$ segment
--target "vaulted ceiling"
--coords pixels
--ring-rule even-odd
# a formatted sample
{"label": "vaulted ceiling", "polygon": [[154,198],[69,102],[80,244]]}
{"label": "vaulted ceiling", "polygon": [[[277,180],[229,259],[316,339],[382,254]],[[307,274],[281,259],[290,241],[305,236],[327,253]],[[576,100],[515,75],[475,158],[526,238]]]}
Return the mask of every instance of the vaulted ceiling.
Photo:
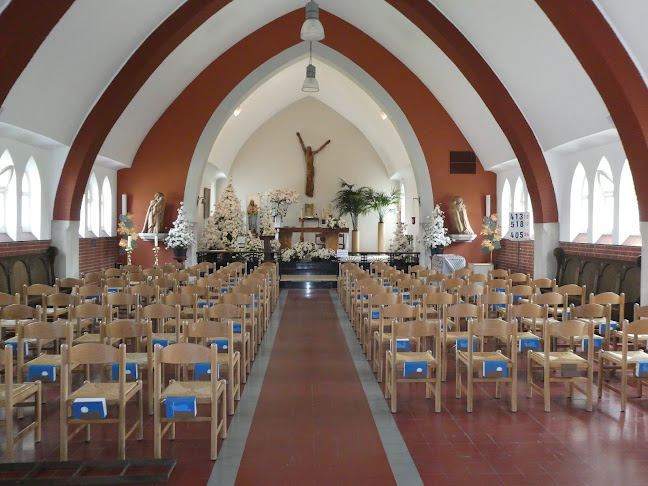
{"label": "vaulted ceiling", "polygon": [[[556,221],[555,199],[542,153],[566,143],[618,128],[636,179],[644,174],[648,158],[638,159],[647,145],[641,111],[629,105],[647,100],[648,52],[643,28],[648,14],[648,2],[641,0],[570,0],[569,6],[550,0],[386,0],[320,0],[323,21],[331,14],[367,35],[401,61],[429,89],[458,126],[486,169],[496,170],[501,163],[517,159],[525,175],[539,220]],[[180,94],[211,63],[260,28],[304,6],[305,0],[110,0],[43,0],[29,3],[5,0],[0,4],[0,134],[47,146],[58,144],[71,147],[64,171],[80,175],[74,187],[83,185],[96,158],[115,167],[129,167],[148,131]],[[349,119],[376,145],[390,172],[397,172],[403,162],[403,147],[397,143],[398,134],[375,113],[386,107],[345,73],[322,56],[318,68],[322,90],[317,97]],[[250,92],[240,129],[230,123],[228,139],[243,143],[253,129],[304,94],[299,90],[306,61],[302,56]],[[67,206],[58,211],[60,219],[69,217],[76,202],[73,188],[59,194]],[[639,202],[645,215],[648,201]],[[630,89],[620,81],[630,79]]]}

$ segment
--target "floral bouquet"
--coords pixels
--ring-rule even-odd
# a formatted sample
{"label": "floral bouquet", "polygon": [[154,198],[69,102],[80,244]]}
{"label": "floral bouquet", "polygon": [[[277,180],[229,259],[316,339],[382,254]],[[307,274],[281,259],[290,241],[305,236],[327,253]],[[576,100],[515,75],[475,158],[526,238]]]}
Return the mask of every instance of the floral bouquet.
{"label": "floral bouquet", "polygon": [[127,215],[120,215],[117,233],[123,237],[119,241],[119,253],[123,255],[126,251],[125,249],[129,246],[128,241],[130,235],[130,248],[137,248],[137,240],[139,236],[138,232],[140,232],[133,222],[134,213],[127,213]]}
{"label": "floral bouquet", "polygon": [[336,251],[332,249],[328,248],[321,248],[323,249],[318,249],[311,253],[311,259],[314,261],[327,261],[336,259],[337,255]]}
{"label": "floral bouquet", "polygon": [[265,196],[270,204],[274,205],[271,210],[273,216],[277,216],[286,217],[288,206],[298,201],[300,196],[298,192],[288,189],[276,189],[266,192]]}
{"label": "floral bouquet", "polygon": [[312,253],[318,250],[315,243],[309,242],[299,242],[291,248],[284,249],[281,254],[281,258],[283,262],[288,262],[296,260],[305,260],[310,259]]}
{"label": "floral bouquet", "polygon": [[425,246],[431,248],[436,248],[448,246],[451,242],[451,240],[447,235],[447,228],[444,227],[444,212],[440,209],[440,205],[437,203],[431,215],[427,217],[428,222],[424,226],[424,233],[422,237]]}
{"label": "floral bouquet", "polygon": [[328,218],[326,222],[326,226],[331,229],[336,229],[347,228],[348,226],[346,221],[342,218],[336,218],[332,216]]}
{"label": "floral bouquet", "polygon": [[501,227],[497,222],[497,214],[492,214],[490,217],[486,216],[483,220],[483,224],[481,234],[485,236],[481,243],[482,249],[482,254],[490,253],[490,259],[492,263],[492,252],[496,249],[500,249],[501,247],[500,241],[502,237],[501,232]]}
{"label": "floral bouquet", "polygon": [[[246,238],[245,246],[245,250],[248,251],[260,252],[264,251],[264,243],[261,239],[256,236],[250,236]],[[255,254],[251,253],[246,255],[246,260],[248,261],[261,260],[263,257],[263,255]]]}

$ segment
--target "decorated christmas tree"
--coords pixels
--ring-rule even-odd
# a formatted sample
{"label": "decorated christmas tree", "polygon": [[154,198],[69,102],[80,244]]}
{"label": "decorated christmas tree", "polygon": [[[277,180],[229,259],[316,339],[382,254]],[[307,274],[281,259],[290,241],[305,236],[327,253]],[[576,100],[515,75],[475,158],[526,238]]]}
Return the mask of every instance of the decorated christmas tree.
{"label": "decorated christmas tree", "polygon": [[169,231],[168,235],[165,241],[167,248],[188,248],[194,241],[194,234],[192,224],[187,220],[186,213],[182,201],[178,209],[178,214],[176,219],[173,223],[173,227]]}
{"label": "decorated christmas tree", "polygon": [[444,213],[441,209],[439,204],[437,204],[434,209],[431,215],[427,217],[428,221],[424,226],[424,233],[422,238],[426,247],[431,248],[442,248],[449,245],[451,243],[451,239],[447,235],[447,230],[444,226]]}
{"label": "decorated christmas tree", "polygon": [[231,176],[228,183],[219,200],[215,206],[214,211],[207,221],[201,242],[201,247],[205,249],[238,250],[237,237],[243,233],[243,212],[241,208],[241,203],[234,190]]}
{"label": "decorated christmas tree", "polygon": [[261,204],[259,208],[259,234],[262,236],[271,236],[275,234],[275,228],[273,220],[272,211],[269,202],[265,196],[261,199]]}
{"label": "decorated christmas tree", "polygon": [[392,252],[412,252],[413,248],[406,235],[405,234],[405,223],[397,222],[397,226],[392,240],[390,244],[389,251]]}

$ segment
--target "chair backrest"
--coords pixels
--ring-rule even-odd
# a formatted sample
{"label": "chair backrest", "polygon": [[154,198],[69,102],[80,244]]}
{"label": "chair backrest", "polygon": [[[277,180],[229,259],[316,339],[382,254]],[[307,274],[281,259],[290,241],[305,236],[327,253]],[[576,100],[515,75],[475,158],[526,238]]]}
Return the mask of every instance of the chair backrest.
{"label": "chair backrest", "polygon": [[634,335],[634,342],[636,343],[639,336],[648,334],[648,319],[640,319],[630,322],[626,320],[623,325],[623,335],[622,350],[627,360],[628,336]]}
{"label": "chair backrest", "polygon": [[468,283],[479,283],[483,285],[485,285],[488,280],[488,276],[485,274],[474,274],[469,275],[467,278]]}
{"label": "chair backrest", "polygon": [[512,294],[509,294],[501,292],[485,292],[481,297],[481,301],[484,306],[501,305],[507,305],[512,303]]}
{"label": "chair backrest", "polygon": [[457,288],[457,303],[461,299],[467,301],[471,298],[475,297],[477,305],[481,302],[481,298],[484,293],[485,289],[483,285],[477,284],[467,284]]}
{"label": "chair backrest", "polygon": [[494,269],[489,272],[488,275],[491,279],[508,279],[509,272],[505,269]]}
{"label": "chair backrest", "polygon": [[159,296],[159,289],[154,286],[146,284],[137,284],[130,287],[130,294],[136,295],[141,299],[139,300],[144,300],[146,304],[150,303],[153,299],[157,299]]}
{"label": "chair backrest", "polygon": [[224,303],[220,304],[216,304],[213,306],[204,308],[204,319],[207,320],[236,319],[242,318],[244,313],[240,305]]}
{"label": "chair backrest", "polygon": [[609,304],[614,307],[618,306],[619,312],[618,322],[623,322],[624,318],[625,308],[625,293],[618,294],[611,292],[602,292],[604,293],[596,294],[590,293],[589,303],[603,304],[601,305]]}
{"label": "chair backrest", "polygon": [[458,304],[451,305],[446,308],[446,317],[449,317],[457,319],[464,318],[476,318],[483,314],[480,311],[480,306],[475,304],[465,303],[460,303]]}
{"label": "chair backrest", "polygon": [[511,319],[517,318],[540,319],[544,322],[548,317],[548,307],[544,306],[534,303],[523,303],[511,307],[510,314]]}
{"label": "chair backrest", "polygon": [[450,278],[442,281],[442,290],[447,292],[454,293],[458,288],[466,285],[466,280],[459,278]]}
{"label": "chair backrest", "polygon": [[50,307],[55,309],[64,308],[78,304],[78,297],[74,295],[66,293],[56,293],[49,295],[43,294],[42,299],[42,308],[46,309]]}
{"label": "chair backrest", "polygon": [[215,338],[223,338],[228,340],[228,345],[227,349],[229,354],[234,353],[234,341],[233,322],[229,320],[218,321],[201,319],[196,321],[187,323],[184,329],[184,335],[185,339],[200,338],[200,339]]}
{"label": "chair backrest", "polygon": [[124,354],[126,349],[125,344],[121,344],[119,349],[106,344],[92,343],[82,343],[69,348],[64,343],[61,347],[62,361],[63,364],[76,364],[80,365],[91,364],[96,364],[119,363],[121,358],[125,360],[120,354],[122,350]]}
{"label": "chair backrest", "polygon": [[469,268],[465,268],[461,269],[453,270],[452,275],[453,278],[461,278],[466,279],[472,275],[473,274],[473,270]]}
{"label": "chair backrest", "polygon": [[399,303],[399,298],[398,294],[389,292],[380,292],[382,293],[369,294],[369,298],[368,305],[369,307],[394,305]]}
{"label": "chair backrest", "polygon": [[489,279],[486,283],[487,288],[488,286],[488,291],[492,291],[501,290],[505,292],[508,292],[510,288],[510,281],[506,279]]}
{"label": "chair backrest", "polygon": [[[488,318],[484,319],[469,319],[467,327],[468,335],[468,342],[473,342],[473,336],[480,337],[480,352],[484,350],[485,337],[495,337],[499,338],[506,337],[510,338],[511,359],[513,363],[517,363],[517,324],[514,322],[509,322],[500,318]],[[470,362],[472,359],[473,347],[468,345],[467,349]]]}
{"label": "chair backrest", "polygon": [[179,293],[175,292],[167,294],[161,298],[161,303],[163,304],[172,306],[179,305],[183,308],[193,306],[195,303],[195,299],[193,294],[189,293]]}
{"label": "chair backrest", "polygon": [[381,314],[382,319],[395,319],[399,320],[410,319],[416,319],[418,315],[418,311],[416,307],[405,304],[392,304],[394,305],[383,306]]}
{"label": "chair backrest", "polygon": [[605,318],[609,320],[610,314],[610,305],[605,305],[593,303],[589,303],[578,306],[571,306],[570,311],[571,319],[581,318],[584,319],[596,319]]}
{"label": "chair backrest", "polygon": [[635,303],[633,309],[633,316],[634,320],[636,320],[648,318],[648,305],[641,306],[637,303]]}
{"label": "chair backrest", "polygon": [[563,295],[556,292],[546,292],[548,293],[538,294],[534,297],[534,303],[541,305],[556,308],[560,306],[567,306],[567,298]]}
{"label": "chair backrest", "polygon": [[52,286],[44,284],[34,284],[30,285],[24,284],[22,294],[23,298],[23,302],[26,306],[28,304],[30,296],[37,296],[41,297],[43,294],[48,295],[58,293],[58,288],[56,285]]}
{"label": "chair backrest", "polygon": [[[4,348],[0,348],[0,365],[4,370],[4,384],[7,391],[13,387],[13,348],[10,346],[5,346]],[[4,399],[5,403],[5,410],[11,402],[13,394],[9,393],[5,393]]]}
{"label": "chair backrest", "polygon": [[540,293],[541,290],[548,290],[555,293],[556,287],[556,280],[547,278],[539,278],[530,281],[529,284],[535,289],[536,293]]}
{"label": "chair backrest", "polygon": [[69,340],[71,343],[73,326],[66,320],[58,320],[53,322],[45,321],[34,321],[22,323],[18,326],[19,339],[38,339],[49,340],[62,339]]}
{"label": "chair backrest", "polygon": [[0,318],[7,320],[40,319],[41,311],[41,307],[37,306],[36,308],[28,306],[24,304],[12,304],[2,308],[0,311]]}
{"label": "chair backrest", "polygon": [[98,319],[108,319],[110,316],[110,312],[108,307],[104,305],[95,303],[84,303],[78,305],[71,309],[71,317],[78,319],[87,319],[91,318]]}
{"label": "chair backrest", "polygon": [[111,338],[122,338],[126,339],[135,338],[146,338],[147,342],[151,342],[152,330],[151,321],[138,321],[118,319],[104,325],[104,337]]}
{"label": "chair backrest", "polygon": [[122,289],[122,290],[127,287],[128,287],[128,283],[125,278],[119,277],[114,277],[110,278],[105,279],[105,287],[112,288]]}
{"label": "chair backrest", "polygon": [[[422,320],[414,320],[412,321],[398,322],[393,324],[392,329],[392,335],[393,339],[403,338],[408,337],[417,338],[436,337],[440,336],[440,328],[438,324],[429,322]],[[395,349],[393,345],[391,349]]]}
{"label": "chair backrest", "polygon": [[557,288],[555,292],[562,294],[566,294],[570,297],[575,297],[576,299],[575,305],[581,305],[586,303],[586,285],[569,284],[565,284]]}
{"label": "chair backrest", "polygon": [[104,287],[95,285],[84,285],[77,288],[75,293],[81,298],[84,299],[94,297],[98,299],[102,298],[104,291]]}
{"label": "chair backrest", "polygon": [[[514,297],[521,298],[525,298],[531,301],[533,301],[535,293],[533,287],[529,285],[524,284],[520,284],[510,287],[509,291]],[[514,304],[519,299],[514,299]]]}
{"label": "chair backrest", "polygon": [[123,274],[123,270],[120,268],[109,268],[105,270],[104,271],[104,275],[106,279],[114,278],[117,277],[121,277]]}
{"label": "chair backrest", "polygon": [[71,289],[85,285],[84,279],[67,277],[68,278],[56,278],[56,284],[59,289]]}
{"label": "chair backrest", "polygon": [[[593,326],[589,323],[578,320],[569,319],[562,321],[548,321],[545,327],[545,342],[550,340],[551,337],[561,337],[565,338],[578,337],[589,337],[590,341],[588,342],[592,343],[593,331]],[[588,350],[592,350],[595,346],[588,346]],[[545,347],[550,344],[546,342]]]}
{"label": "chair backrest", "polygon": [[140,314],[141,318],[146,319],[161,319],[178,318],[179,320],[180,314],[180,305],[170,305],[158,303],[155,303],[141,308]]}
{"label": "chair backrest", "polygon": [[222,300],[224,304],[243,305],[249,305],[253,304],[254,300],[254,296],[250,294],[240,293],[227,293],[222,295]]}
{"label": "chair backrest", "polygon": [[0,307],[4,307],[13,304],[20,304],[20,294],[14,294],[14,295],[6,293],[0,292]]}
{"label": "chair backrest", "polygon": [[105,279],[105,275],[104,272],[89,272],[84,274],[83,275],[83,279],[84,283],[81,285],[97,285],[103,288],[103,283]]}
{"label": "chair backrest", "polygon": [[152,268],[144,269],[143,272],[145,276],[152,278],[154,278],[158,277],[163,278],[164,276],[164,271],[162,268],[158,267],[154,267]]}
{"label": "chair backrest", "polygon": [[[157,344],[155,347],[155,359],[156,365],[161,364],[172,364],[176,365],[191,364],[210,362],[215,368],[216,364],[217,346],[213,343],[209,348],[204,346],[192,343],[176,343],[163,348]],[[214,372],[213,377],[217,376]]]}
{"label": "chair backrest", "polygon": [[364,296],[376,295],[386,293],[391,293],[391,291],[388,291],[388,288],[379,283],[373,283],[362,287],[361,295]]}
{"label": "chair backrest", "polygon": [[513,273],[511,274],[507,277],[510,281],[513,286],[515,285],[526,284],[531,281],[530,276],[531,275],[520,272],[516,272],[518,273]]}

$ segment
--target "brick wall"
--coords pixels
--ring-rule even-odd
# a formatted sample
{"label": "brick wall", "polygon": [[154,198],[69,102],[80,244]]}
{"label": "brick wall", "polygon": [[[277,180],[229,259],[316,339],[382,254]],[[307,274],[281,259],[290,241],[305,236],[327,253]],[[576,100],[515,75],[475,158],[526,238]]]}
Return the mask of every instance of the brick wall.
{"label": "brick wall", "polygon": [[518,268],[518,242],[505,239],[500,240],[501,249],[494,251],[493,258],[493,262],[496,268],[501,268],[508,269],[512,272],[521,272],[530,274],[532,279],[534,274],[534,240],[520,242],[520,254],[519,271]]}
{"label": "brick wall", "polygon": [[626,260],[636,262],[637,258],[641,255],[642,247],[638,246],[610,245],[582,243],[560,242],[560,247],[568,254],[572,254],[589,257],[606,258],[621,260]]}
{"label": "brick wall", "polygon": [[79,273],[81,274],[94,271],[98,271],[106,268],[113,267],[118,258],[118,243],[119,237],[109,237],[105,238],[79,238]]}
{"label": "brick wall", "polygon": [[30,241],[12,242],[0,243],[0,257],[40,253],[45,252],[51,245],[51,240],[41,240],[39,241]]}

